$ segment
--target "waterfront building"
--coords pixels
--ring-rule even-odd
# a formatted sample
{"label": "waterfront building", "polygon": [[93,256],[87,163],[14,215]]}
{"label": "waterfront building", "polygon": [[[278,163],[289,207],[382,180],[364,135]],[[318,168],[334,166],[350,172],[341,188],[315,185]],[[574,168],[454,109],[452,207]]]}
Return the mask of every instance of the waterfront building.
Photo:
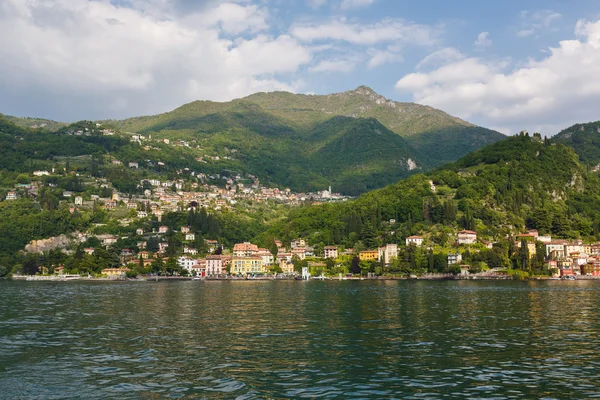
{"label": "waterfront building", "polygon": [[379,248],[378,251],[378,259],[379,261],[383,261],[385,265],[387,265],[391,264],[392,260],[392,259],[397,258],[398,254],[398,248],[397,244],[386,244],[386,245]]}
{"label": "waterfront building", "polygon": [[232,258],[231,269],[231,274],[241,275],[254,274],[260,274],[265,272],[262,257],[256,256],[235,256]]}
{"label": "waterfront building", "polygon": [[378,256],[378,250],[364,250],[359,253],[359,259],[362,261],[366,261],[377,260]]}
{"label": "waterfront building", "polygon": [[243,243],[239,243],[234,245],[233,254],[238,257],[248,257],[256,255],[258,252],[258,246],[249,242],[245,242]]}

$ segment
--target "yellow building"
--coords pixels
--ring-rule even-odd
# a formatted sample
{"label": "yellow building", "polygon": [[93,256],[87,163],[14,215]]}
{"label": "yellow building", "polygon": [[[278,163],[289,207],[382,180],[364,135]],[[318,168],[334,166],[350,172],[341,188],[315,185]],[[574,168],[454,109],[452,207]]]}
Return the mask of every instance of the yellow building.
{"label": "yellow building", "polygon": [[266,272],[264,266],[262,257],[258,256],[234,256],[232,259],[230,273],[233,274],[239,275],[254,274],[258,274]]}
{"label": "yellow building", "polygon": [[102,275],[107,275],[108,277],[115,276],[122,276],[127,275],[125,274],[131,270],[128,268],[106,268],[101,271]]}
{"label": "yellow building", "polygon": [[359,257],[361,261],[365,261],[376,260],[378,259],[378,250],[364,250],[359,253]]}

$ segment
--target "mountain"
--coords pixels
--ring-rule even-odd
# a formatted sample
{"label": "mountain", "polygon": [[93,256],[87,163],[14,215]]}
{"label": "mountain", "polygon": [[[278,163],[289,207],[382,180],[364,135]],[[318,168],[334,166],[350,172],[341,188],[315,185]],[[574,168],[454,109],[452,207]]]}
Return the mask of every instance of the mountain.
{"label": "mountain", "polygon": [[21,117],[17,117],[6,115],[0,114],[0,116],[20,127],[24,128],[41,129],[52,131],[59,129],[68,125],[68,124],[51,120],[41,118]]}
{"label": "mountain", "polygon": [[233,149],[236,155],[227,154],[229,161],[227,168],[244,168],[249,172],[275,184],[288,186],[295,190],[316,190],[332,185],[334,190],[349,194],[356,194],[388,184],[417,172],[426,171],[458,158],[487,144],[502,140],[505,136],[497,132],[475,126],[431,107],[388,100],[366,87],[362,86],[354,90],[330,95],[306,95],[283,92],[261,93],[224,103],[197,100],[164,114],[110,122],[124,131],[152,135],[152,137],[191,141],[222,155]]}
{"label": "mountain", "polygon": [[593,167],[600,165],[600,121],[593,122],[574,125],[560,132],[551,139],[553,142],[563,144],[574,149],[579,156],[581,161],[586,164]]}
{"label": "mountain", "polygon": [[378,244],[379,237],[385,242],[404,243],[404,237],[415,234],[425,235],[434,245],[449,246],[448,236],[461,229],[475,229],[482,239],[501,240],[527,229],[538,229],[540,233],[566,238],[600,239],[600,180],[596,174],[589,173],[573,150],[565,146],[545,141],[538,136],[518,135],[485,147],[430,173],[415,175],[391,185],[365,194],[355,200],[341,204],[329,204],[295,209],[271,234],[284,240],[290,236],[308,237],[311,243],[334,244],[350,247]]}

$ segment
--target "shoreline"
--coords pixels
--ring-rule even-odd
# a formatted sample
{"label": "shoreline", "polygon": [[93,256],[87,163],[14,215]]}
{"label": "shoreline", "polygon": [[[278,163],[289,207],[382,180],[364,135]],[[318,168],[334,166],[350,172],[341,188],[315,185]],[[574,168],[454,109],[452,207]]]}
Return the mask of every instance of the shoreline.
{"label": "shoreline", "polygon": [[[29,275],[14,275],[4,279],[17,281],[38,282],[100,282],[107,283],[140,282],[177,281],[191,281],[196,282],[215,281],[298,281],[303,282],[308,280],[297,279],[294,277],[271,277],[273,276],[248,278],[242,277],[204,277],[200,278],[194,277],[168,276],[144,276],[137,278],[118,277],[104,278],[76,276],[63,276],[59,275],[55,276]],[[600,280],[600,277],[594,276],[578,276],[573,279],[565,279],[549,277],[531,277],[523,279],[514,279],[510,276],[506,275],[500,275],[496,276],[436,276],[432,277],[424,276],[417,277],[395,276],[365,277],[337,277],[315,278],[310,279],[307,281],[416,281],[420,280],[425,281],[497,281],[501,280],[530,281],[579,281]]]}

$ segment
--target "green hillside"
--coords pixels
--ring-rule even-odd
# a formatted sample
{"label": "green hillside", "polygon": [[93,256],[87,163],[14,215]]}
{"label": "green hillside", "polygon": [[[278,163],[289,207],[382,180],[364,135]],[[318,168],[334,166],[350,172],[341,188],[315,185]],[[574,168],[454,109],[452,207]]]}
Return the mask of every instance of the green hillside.
{"label": "green hillside", "polygon": [[[332,185],[334,190],[349,194],[356,194],[388,184],[419,171],[425,171],[456,159],[487,144],[502,140],[505,136],[497,132],[478,127],[430,107],[387,100],[366,87],[360,87],[352,91],[324,96],[295,94],[284,92],[260,93],[226,103],[195,101],[164,114],[111,122],[124,131],[146,134],[161,138],[199,141],[203,148],[211,148],[218,152],[224,148],[237,150],[239,162],[231,161],[229,167],[243,169],[275,184],[288,186],[295,190],[316,190]],[[347,128],[354,123],[354,129]]]}
{"label": "green hillside", "polygon": [[[572,149],[543,140],[539,136],[531,137],[522,134],[488,146],[434,172],[416,175],[384,188],[370,192],[353,201],[342,204],[329,204],[300,208],[291,212],[289,218],[280,225],[274,234],[283,237],[309,237],[312,243],[337,244],[353,247],[358,243],[376,245],[379,240],[403,242],[404,238],[412,234],[421,234],[446,244],[447,236],[461,229],[475,229],[483,239],[499,239],[522,232],[525,228],[536,229],[543,233],[566,238],[600,239],[600,179],[594,174],[588,173]],[[434,192],[429,182],[435,186]]]}
{"label": "green hillside", "polygon": [[596,168],[600,163],[600,121],[574,125],[562,131],[552,138],[552,142],[560,143],[572,148],[579,156],[581,161],[586,164]]}
{"label": "green hillside", "polygon": [[41,129],[49,131],[57,130],[68,125],[68,124],[51,120],[41,118],[23,117],[17,117],[0,114],[0,116],[20,127],[24,128]]}

